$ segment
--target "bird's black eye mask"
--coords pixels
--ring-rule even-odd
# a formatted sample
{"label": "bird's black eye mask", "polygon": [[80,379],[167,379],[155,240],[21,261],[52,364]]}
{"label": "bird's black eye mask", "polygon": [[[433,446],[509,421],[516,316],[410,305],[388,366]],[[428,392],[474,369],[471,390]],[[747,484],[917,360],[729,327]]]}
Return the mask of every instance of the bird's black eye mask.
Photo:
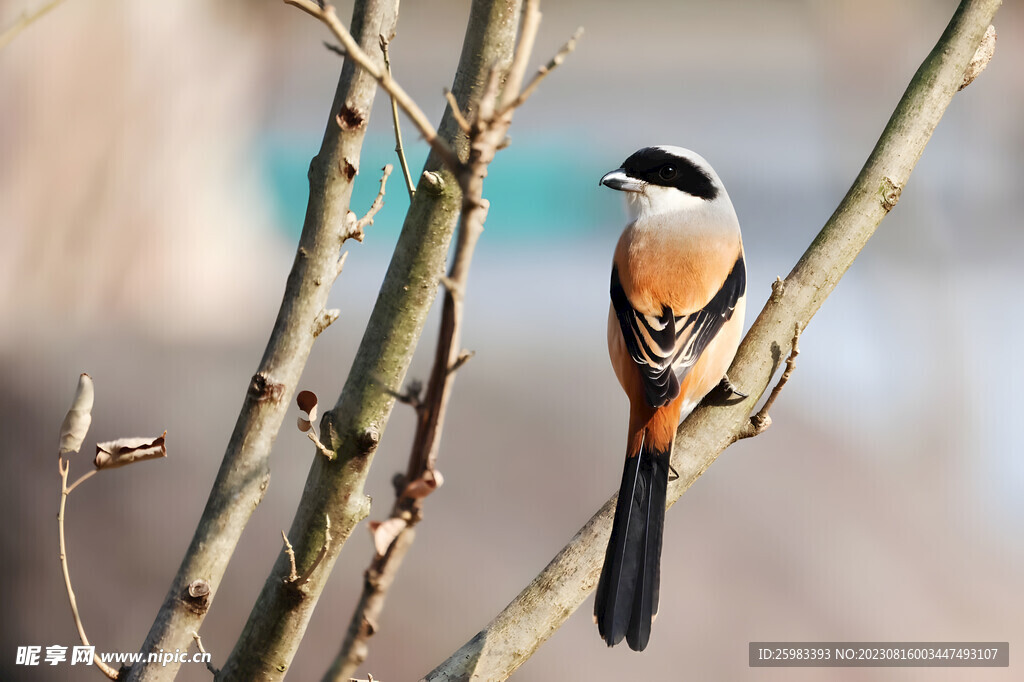
{"label": "bird's black eye mask", "polygon": [[689,159],[671,153],[656,147],[649,147],[637,151],[623,162],[622,167],[628,176],[655,185],[675,188],[709,202],[718,196],[718,190],[709,175]]}

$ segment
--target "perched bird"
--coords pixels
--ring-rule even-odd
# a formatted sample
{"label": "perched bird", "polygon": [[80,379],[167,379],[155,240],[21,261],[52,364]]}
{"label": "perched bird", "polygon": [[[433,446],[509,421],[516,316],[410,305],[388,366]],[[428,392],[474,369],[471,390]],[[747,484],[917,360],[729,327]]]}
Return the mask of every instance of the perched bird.
{"label": "perched bird", "polygon": [[630,218],[615,248],[611,275],[608,344],[613,369],[630,402],[625,464],[608,548],[596,594],[595,617],[601,636],[610,647],[626,638],[631,650],[645,649],[659,604],[660,562],[670,457],[678,424],[716,385],[745,398],[725,377],[740,340],[745,309],[746,272],[740,230],[736,213],[721,180],[705,159],[691,151],[671,145],[642,148],[600,179],[600,184],[624,192]]}

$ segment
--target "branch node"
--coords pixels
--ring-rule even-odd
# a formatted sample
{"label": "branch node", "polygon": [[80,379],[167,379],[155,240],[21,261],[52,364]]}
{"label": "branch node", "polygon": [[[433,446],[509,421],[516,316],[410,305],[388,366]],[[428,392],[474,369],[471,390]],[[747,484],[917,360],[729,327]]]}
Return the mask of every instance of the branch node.
{"label": "branch node", "polygon": [[957,91],[964,90],[987,66],[994,55],[997,37],[996,31],[993,25],[989,25],[986,30],[980,44],[965,70],[963,80]]}
{"label": "branch node", "polygon": [[199,615],[203,614],[208,610],[210,601],[211,589],[209,582],[205,579],[199,578],[190,582],[185,591],[184,600],[190,610],[194,613]]}
{"label": "branch node", "polygon": [[443,179],[439,173],[432,171],[424,171],[422,177],[427,189],[434,194],[438,195],[442,193],[444,189],[444,183]]}
{"label": "branch node", "polygon": [[312,331],[314,338],[318,337],[328,327],[340,317],[340,309],[321,309],[314,321]]}
{"label": "branch node", "polygon": [[445,288],[447,292],[451,294],[453,298],[460,299],[463,294],[463,288],[461,284],[447,275],[442,275],[439,279],[440,284]]}
{"label": "branch node", "polygon": [[884,176],[879,188],[880,202],[885,211],[888,212],[894,208],[898,201],[902,191],[902,187],[897,183],[887,176]]}

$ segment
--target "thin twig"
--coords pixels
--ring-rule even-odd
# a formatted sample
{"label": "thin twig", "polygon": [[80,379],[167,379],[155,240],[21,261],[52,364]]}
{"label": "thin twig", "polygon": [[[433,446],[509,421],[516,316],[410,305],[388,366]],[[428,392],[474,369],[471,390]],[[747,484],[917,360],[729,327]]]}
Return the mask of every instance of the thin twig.
{"label": "thin twig", "polygon": [[583,27],[578,27],[576,31],[548,63],[540,67],[531,80],[518,96],[504,107],[501,112],[519,107],[531,96],[545,77],[553,70],[562,64],[567,56],[575,50],[577,42],[584,32]]}
{"label": "thin twig", "polygon": [[509,104],[520,94],[528,63],[531,58],[542,16],[539,10],[539,0],[526,0],[523,11],[519,40],[514,54],[513,61],[508,70],[504,86],[504,92],[501,103],[498,109],[504,111],[509,109]]}
{"label": "thin twig", "polygon": [[64,0],[50,0],[50,2],[42,4],[34,10],[27,10],[22,13],[17,20],[0,34],[0,49],[6,47],[20,32],[24,30],[30,25],[60,4]]}
{"label": "thin twig", "polygon": [[[396,141],[395,151],[399,159],[410,200],[414,199],[415,189],[406,157],[404,151],[397,104],[394,97],[390,95],[392,118]],[[381,33],[378,37],[387,75],[391,78],[392,74],[389,53],[389,40]]]}
{"label": "thin twig", "polygon": [[[70,461],[58,455],[58,466],[61,479],[61,496],[57,518],[59,535],[59,557],[72,615],[82,644],[87,647],[91,646],[85,631],[80,615],[70,578],[66,549],[64,522],[67,498],[73,488],[90,476],[91,474],[83,475],[70,489],[67,484],[70,465]],[[94,650],[93,659],[95,665],[110,679],[115,681],[118,677],[118,672],[101,660]]]}
{"label": "thin twig", "polygon": [[795,367],[796,359],[800,352],[798,344],[801,332],[799,323],[796,323],[790,352],[785,362],[786,368],[765,402],[759,411],[751,417],[747,426],[736,434],[736,440],[757,436],[767,430],[772,424],[772,419],[770,415],[770,411],[775,401],[790,378]]}
{"label": "thin twig", "polygon": [[332,537],[330,532],[331,524],[329,515],[325,515],[325,531],[324,540],[318,555],[307,569],[300,576],[297,571],[295,552],[286,534],[282,529],[281,533],[285,546],[285,551],[289,558],[290,570],[289,575],[284,582],[300,587],[308,582],[313,573],[323,560],[329,550],[332,541]]}
{"label": "thin twig", "polygon": [[97,469],[93,469],[84,474],[79,478],[71,485],[67,487],[66,493],[69,494],[82,483],[90,478],[94,475],[100,471]]}
{"label": "thin twig", "polygon": [[[205,656],[209,656],[202,643],[201,637],[197,631],[193,631],[192,634],[193,638],[200,653]],[[215,677],[219,675],[219,670],[213,666],[212,661],[212,655],[209,660],[205,660],[206,669]]]}
{"label": "thin twig", "polygon": [[357,64],[379,83],[380,87],[386,91],[411,120],[426,141],[438,154],[448,168],[456,173],[460,167],[460,162],[457,155],[451,146],[441,138],[423,111],[398,83],[386,71],[381,69],[360,47],[337,16],[333,6],[326,4],[321,6],[311,0],[284,0],[285,3],[296,7],[316,18],[325,24],[340,42],[349,59]]}
{"label": "thin twig", "polygon": [[[446,412],[456,373],[472,356],[460,343],[464,310],[464,297],[472,258],[490,206],[482,195],[487,169],[497,151],[507,145],[507,134],[515,108],[527,99],[518,96],[540,21],[537,0],[528,0],[523,15],[521,32],[512,63],[507,72],[491,66],[471,117],[467,119],[451,92],[445,91],[452,115],[459,127],[469,138],[470,156],[456,175],[463,197],[456,246],[449,271],[438,279],[445,291],[441,322],[433,367],[424,394],[403,399],[416,407],[417,425],[405,476],[399,475],[390,520],[401,520],[401,526],[385,551],[376,552],[367,570],[362,595],[351,619],[344,643],[326,679],[347,680],[367,657],[367,640],[373,635],[389,589],[414,538],[416,524],[421,520],[424,498],[440,486],[442,478],[437,469],[437,460]],[[504,95],[499,95],[504,75]]]}
{"label": "thin twig", "polygon": [[340,47],[324,40],[323,44],[326,49],[334,53],[343,58],[347,56],[345,51]]}
{"label": "thin twig", "polygon": [[287,582],[292,583],[296,582],[298,578],[294,549],[289,540],[284,530],[280,531],[285,545],[285,552],[289,558],[290,568],[290,573],[286,580]]}
{"label": "thin twig", "polygon": [[323,543],[317,556],[305,572],[294,581],[297,586],[301,586],[308,582],[313,573],[323,560],[329,550],[332,540],[331,531],[331,523],[329,515],[325,515],[325,532]]}
{"label": "thin twig", "polygon": [[471,127],[468,121],[464,115],[453,93],[445,87],[444,92],[445,97],[448,102],[451,109],[452,115],[460,129],[468,136],[471,131]]}
{"label": "thin twig", "polygon": [[307,432],[307,436],[317,448],[319,452],[325,456],[329,460],[333,460],[335,457],[335,453],[325,446],[320,440],[316,433],[312,429]]}
{"label": "thin twig", "polygon": [[355,223],[354,232],[351,236],[358,241],[363,241],[365,227],[373,224],[374,218],[383,206],[387,180],[393,169],[392,164],[386,164],[383,168],[379,191],[366,214]]}

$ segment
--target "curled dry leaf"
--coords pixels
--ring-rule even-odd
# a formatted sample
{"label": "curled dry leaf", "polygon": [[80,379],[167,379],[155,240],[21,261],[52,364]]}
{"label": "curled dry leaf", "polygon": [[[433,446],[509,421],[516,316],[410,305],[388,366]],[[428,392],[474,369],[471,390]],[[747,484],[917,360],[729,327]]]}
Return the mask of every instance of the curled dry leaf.
{"label": "curled dry leaf", "polygon": [[108,469],[127,465],[137,461],[166,457],[167,455],[165,444],[166,430],[159,438],[123,438],[112,441],[97,444],[97,450],[94,464],[97,469]]}
{"label": "curled dry leaf", "polygon": [[403,496],[416,499],[424,498],[429,495],[442,485],[444,480],[440,472],[436,470],[426,470],[421,477],[410,482],[403,491]]}
{"label": "curled dry leaf", "polygon": [[81,373],[72,404],[63,421],[60,434],[60,454],[71,453],[79,451],[91,424],[91,411],[94,401],[94,388],[92,379],[87,373]]}
{"label": "curled dry leaf", "polygon": [[297,424],[300,431],[304,432],[308,432],[311,428],[317,417],[317,409],[318,399],[314,392],[304,390],[298,394],[296,400],[301,411],[305,413],[298,418]]}
{"label": "curled dry leaf", "polygon": [[373,538],[375,549],[378,555],[383,556],[388,550],[401,531],[407,526],[407,522],[403,518],[392,517],[383,522],[373,521],[369,522],[369,529]]}

